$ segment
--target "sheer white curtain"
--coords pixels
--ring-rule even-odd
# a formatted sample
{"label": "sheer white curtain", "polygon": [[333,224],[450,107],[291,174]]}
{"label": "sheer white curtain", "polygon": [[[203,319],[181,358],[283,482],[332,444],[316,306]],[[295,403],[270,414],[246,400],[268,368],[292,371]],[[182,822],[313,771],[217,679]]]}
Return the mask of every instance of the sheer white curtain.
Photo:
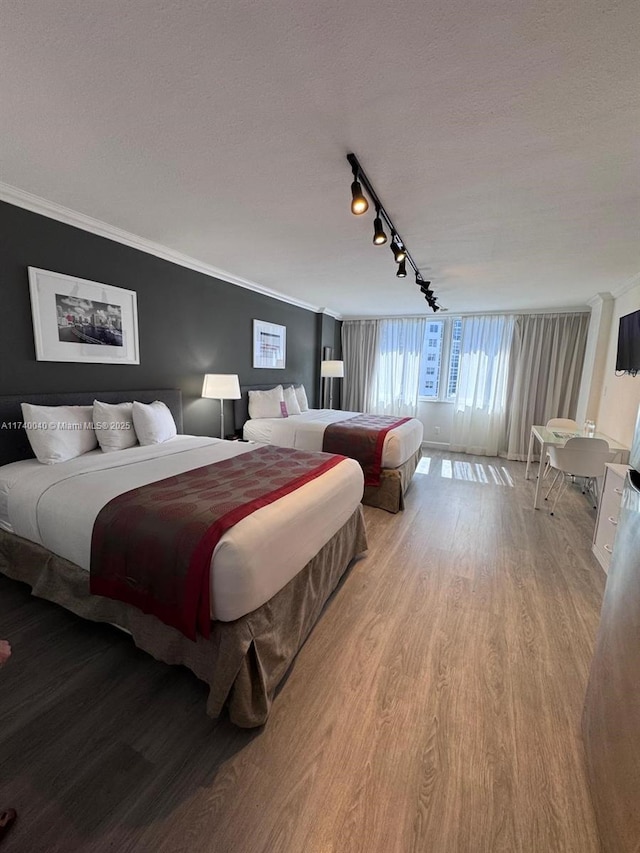
{"label": "sheer white curtain", "polygon": [[459,375],[454,408],[450,449],[478,455],[497,456],[504,440],[507,418],[507,392],[510,358],[514,332],[515,320],[514,316],[497,315],[465,317],[462,321]]}
{"label": "sheer white curtain", "polygon": [[371,386],[370,413],[413,417],[417,415],[420,364],[426,326],[426,317],[417,318],[400,318],[379,320],[378,356]]}
{"label": "sheer white curtain", "polygon": [[552,417],[575,418],[589,323],[589,313],[554,314],[523,315],[517,317],[512,364],[509,385],[510,413],[507,434],[507,455],[509,459],[526,460],[531,424],[544,424]]}
{"label": "sheer white curtain", "polygon": [[345,320],[342,325],[341,337],[342,345],[342,355],[344,362],[344,374],[342,393],[342,407],[345,411],[370,412],[372,383],[376,369],[379,347],[379,320]]}

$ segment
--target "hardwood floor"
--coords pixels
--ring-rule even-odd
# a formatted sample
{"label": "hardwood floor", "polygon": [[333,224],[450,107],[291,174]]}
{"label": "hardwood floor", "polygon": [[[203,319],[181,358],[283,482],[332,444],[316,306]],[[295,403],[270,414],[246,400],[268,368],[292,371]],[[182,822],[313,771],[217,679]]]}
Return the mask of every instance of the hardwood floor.
{"label": "hardwood floor", "polygon": [[433,853],[593,853],[600,850],[585,775],[580,719],[605,577],[589,550],[596,513],[577,489],[569,489],[554,517],[532,509],[534,482],[524,482],[524,464],[435,452],[423,460],[407,497],[407,509],[397,516],[366,507],[370,551],[353,566],[297,659],[264,730],[243,731],[204,716],[205,688],[188,671],[154,662],[116,629],[87,623],[50,604],[31,598],[26,587],[0,577],[0,636],[11,639],[15,655],[0,674],[0,806],[16,806],[20,819],[2,846],[3,853],[72,853],[80,851],[129,853]]}

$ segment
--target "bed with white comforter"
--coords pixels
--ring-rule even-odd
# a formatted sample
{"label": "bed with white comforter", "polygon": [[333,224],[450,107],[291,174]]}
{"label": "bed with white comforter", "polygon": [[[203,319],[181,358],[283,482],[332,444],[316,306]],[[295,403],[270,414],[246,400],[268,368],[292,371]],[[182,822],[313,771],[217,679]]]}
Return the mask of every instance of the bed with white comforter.
{"label": "bed with white comforter", "polygon": [[[330,424],[337,423],[355,417],[361,413],[328,409],[310,409],[306,412],[282,418],[270,418],[250,419],[244,424],[243,433],[245,439],[258,441],[281,446],[313,451],[322,451],[325,428]],[[389,469],[398,468],[414,455],[421,446],[423,435],[423,426],[420,420],[413,418],[392,429],[386,435],[382,452],[382,467]]]}
{"label": "bed with white comforter", "polygon": [[[90,566],[91,532],[98,513],[107,502],[129,490],[179,473],[252,451],[254,445],[211,438],[180,435],[164,443],[144,447],[138,446],[107,454],[97,450],[57,465],[43,465],[35,460],[23,460],[0,468],[0,523],[5,529],[42,546],[87,571]],[[256,511],[238,523],[222,537],[213,554],[210,574],[212,619],[232,621],[261,606],[291,580],[345,523],[359,504],[363,488],[362,471],[356,462],[347,458],[321,476],[275,502]]]}
{"label": "bed with white comforter", "polygon": [[[420,459],[423,434],[423,423],[414,417],[388,431],[384,439],[381,462],[382,467],[379,485],[365,485],[363,503],[395,513],[404,508],[404,497]],[[325,431],[329,425],[354,418],[362,413],[329,409],[310,409],[302,413],[279,418],[257,418],[245,420],[242,427],[244,439],[304,450],[322,451]]]}
{"label": "bed with white comforter", "polygon": [[[0,439],[0,539],[0,573],[31,586],[33,594],[56,603],[86,619],[114,624],[130,633],[136,645],[165,663],[185,665],[210,686],[206,713],[216,718],[226,706],[232,722],[248,728],[266,723],[277,688],[353,558],[367,549],[361,505],[363,477],[359,464],[346,458],[314,479],[239,521],[219,541],[211,558],[211,635],[194,640],[129,604],[89,593],[91,539],[93,524],[101,509],[117,496],[138,487],[255,450],[255,444],[181,435],[160,444],[133,447],[108,453],[98,449],[50,466],[31,458],[23,430],[1,433]],[[37,405],[91,405],[95,395],[75,392],[70,395],[28,395],[26,402]],[[172,390],[134,392],[137,399],[167,401],[180,430],[182,419],[180,393]],[[19,424],[22,397],[0,397],[0,420]],[[103,392],[109,403],[132,400],[132,392]]]}

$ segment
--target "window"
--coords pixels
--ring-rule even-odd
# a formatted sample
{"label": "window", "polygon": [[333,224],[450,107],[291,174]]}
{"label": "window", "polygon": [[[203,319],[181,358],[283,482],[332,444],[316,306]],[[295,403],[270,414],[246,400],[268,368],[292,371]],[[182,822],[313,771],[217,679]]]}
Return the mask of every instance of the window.
{"label": "window", "polygon": [[451,342],[449,364],[449,374],[447,388],[447,396],[450,398],[456,395],[459,371],[461,342],[462,324],[460,319],[456,318],[452,322]]}
{"label": "window", "polygon": [[448,318],[443,320],[431,321],[427,324],[421,363],[419,397],[429,400],[450,400],[456,395],[459,373],[462,324],[460,318]]}
{"label": "window", "polygon": [[439,378],[443,336],[444,321],[438,321],[427,324],[421,362],[419,396],[437,400],[439,391]]}

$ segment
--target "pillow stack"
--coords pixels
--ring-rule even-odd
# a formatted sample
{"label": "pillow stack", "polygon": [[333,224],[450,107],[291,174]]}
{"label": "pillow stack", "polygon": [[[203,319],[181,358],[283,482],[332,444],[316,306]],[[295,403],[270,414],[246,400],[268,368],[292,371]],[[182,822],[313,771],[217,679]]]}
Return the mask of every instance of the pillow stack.
{"label": "pillow stack", "polygon": [[25,431],[35,456],[42,464],[54,464],[70,460],[100,447],[103,452],[112,452],[129,448],[137,444],[148,445],[162,443],[176,436],[177,428],[170,410],[163,402],[157,401],[150,404],[143,404],[136,401],[112,404],[94,400],[93,406],[42,406],[25,403],[21,404]]}
{"label": "pillow stack", "polygon": [[248,410],[250,419],[283,418],[300,414],[309,410],[306,393],[304,385],[283,387],[281,384],[271,389],[263,391],[257,390],[249,390],[249,399]]}

